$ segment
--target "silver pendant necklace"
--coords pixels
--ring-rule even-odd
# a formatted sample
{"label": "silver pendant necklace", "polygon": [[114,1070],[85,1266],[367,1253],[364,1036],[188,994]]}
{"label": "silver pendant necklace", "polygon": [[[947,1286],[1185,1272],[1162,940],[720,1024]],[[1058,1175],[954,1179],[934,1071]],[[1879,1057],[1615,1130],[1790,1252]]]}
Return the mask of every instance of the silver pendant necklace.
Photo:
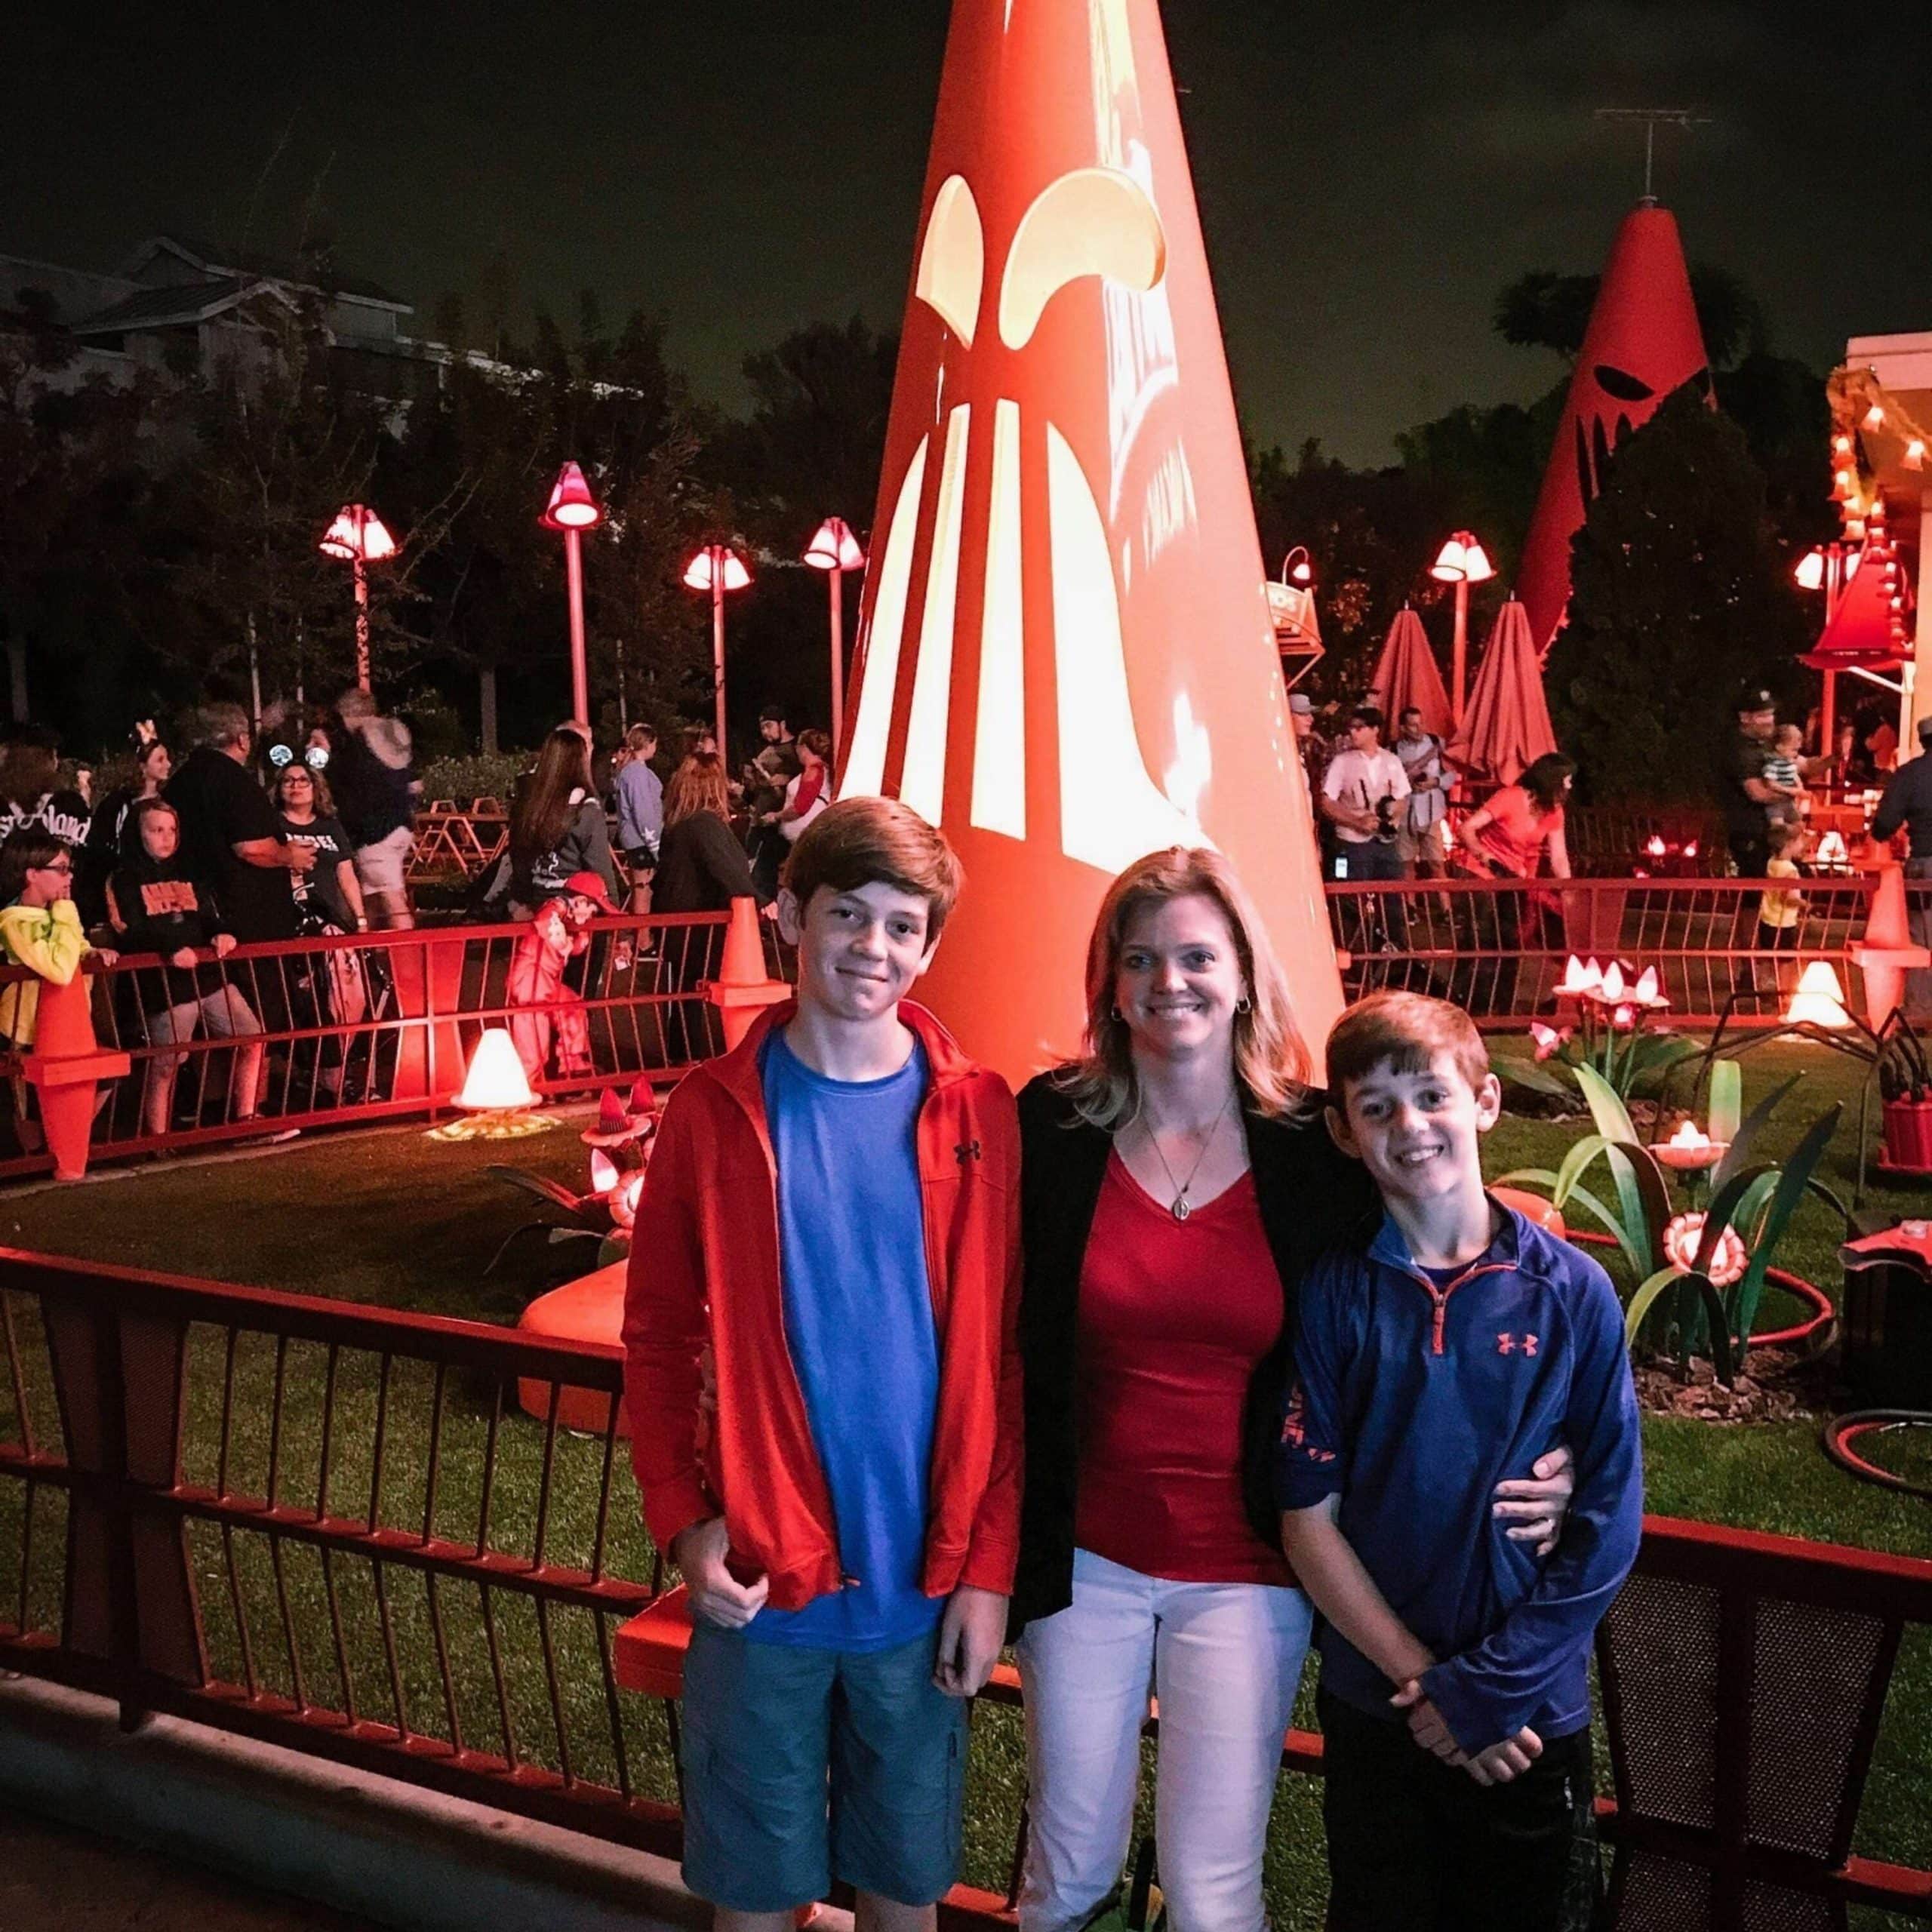
{"label": "silver pendant necklace", "polygon": [[1150,1123],[1143,1120],[1142,1125],[1171,1185],[1176,1191],[1169,1211],[1177,1222],[1185,1223],[1193,1211],[1189,1196],[1192,1185],[1216,1138],[1221,1121],[1226,1116],[1233,1097],[1231,1092],[1210,1129],[1200,1152],[1185,1182],[1177,1182]]}

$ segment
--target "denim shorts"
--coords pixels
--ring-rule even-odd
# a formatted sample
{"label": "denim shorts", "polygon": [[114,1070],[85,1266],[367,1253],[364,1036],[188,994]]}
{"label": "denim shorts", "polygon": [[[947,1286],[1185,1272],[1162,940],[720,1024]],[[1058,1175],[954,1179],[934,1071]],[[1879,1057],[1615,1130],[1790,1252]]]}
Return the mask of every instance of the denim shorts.
{"label": "denim shorts", "polygon": [[966,1702],[940,1692],[931,1682],[938,1646],[936,1631],[890,1651],[860,1654],[748,1641],[742,1633],[696,1624],[684,1671],[681,1747],[684,1790],[684,1881],[693,1893],[719,1908],[743,1912],[786,1911],[828,1896],[833,1880],[910,1907],[934,1903],[956,1881],[960,1860],[967,1720]]}

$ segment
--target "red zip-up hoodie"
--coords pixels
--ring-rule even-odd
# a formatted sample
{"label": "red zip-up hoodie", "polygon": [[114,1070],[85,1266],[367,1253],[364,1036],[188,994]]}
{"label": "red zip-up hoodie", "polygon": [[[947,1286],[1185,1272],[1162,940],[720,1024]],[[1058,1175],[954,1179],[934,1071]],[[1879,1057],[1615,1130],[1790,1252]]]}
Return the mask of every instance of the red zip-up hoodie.
{"label": "red zip-up hoodie", "polygon": [[[722,1512],[735,1568],[768,1575],[771,1606],[792,1611],[844,1586],[830,1500],[784,1329],[775,1160],[767,1124],[758,1053],[769,1031],[788,1023],[797,1007],[789,1001],[764,1014],[737,1048],[689,1073],[666,1106],[636,1214],[623,1331],[632,1458],[646,1523],[660,1551],[693,1523]],[[898,1011],[924,1048],[930,1081],[916,1120],[915,1144],[940,1369],[921,1588],[928,1596],[945,1596],[961,1583],[1010,1594],[1017,1553],[1023,1428],[1017,1316],[1020,1288],[1019,1144],[1016,1103],[1002,1078],[971,1062],[931,1014],[908,1001]],[[700,1356],[709,1345],[715,1367],[715,1415],[703,1413]],[[850,1399],[873,1399],[860,1384]]]}

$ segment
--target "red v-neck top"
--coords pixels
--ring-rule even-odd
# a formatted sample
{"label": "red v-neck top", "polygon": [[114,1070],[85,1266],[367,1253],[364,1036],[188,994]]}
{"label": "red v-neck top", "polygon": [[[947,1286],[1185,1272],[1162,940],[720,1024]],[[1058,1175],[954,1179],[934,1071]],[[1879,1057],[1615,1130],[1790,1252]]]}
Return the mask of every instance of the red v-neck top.
{"label": "red v-neck top", "polygon": [[1115,1152],[1109,1157],[1083,1262],[1079,1286],[1078,1392],[1081,1438],[1075,1536],[1080,1548],[1145,1574],[1183,1582],[1291,1584],[1294,1580],[1279,1550],[1258,1540],[1244,1512],[1241,1425],[1248,1383],[1259,1362],[1277,1341],[1284,1318],[1283,1289],[1264,1233],[1251,1172],[1180,1222],[1140,1187]]}

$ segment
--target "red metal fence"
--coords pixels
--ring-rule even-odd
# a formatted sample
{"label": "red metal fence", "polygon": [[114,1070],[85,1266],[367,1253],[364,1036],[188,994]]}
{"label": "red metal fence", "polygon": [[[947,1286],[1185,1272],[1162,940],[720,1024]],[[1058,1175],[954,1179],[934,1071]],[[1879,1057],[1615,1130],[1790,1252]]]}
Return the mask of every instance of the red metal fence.
{"label": "red metal fence", "polygon": [[1519,1025],[1555,1012],[1555,989],[1570,955],[1657,968],[1673,1022],[1709,1025],[1727,1012],[1740,1024],[1771,1024],[1783,1013],[1804,965],[1820,959],[1832,965],[1848,998],[1856,995],[1847,946],[1864,931],[1873,888],[1866,877],[1771,882],[1799,900],[1796,924],[1777,930],[1761,922],[1767,882],[1709,878],[1539,880],[1533,882],[1460,880],[1332,884],[1326,889],[1334,943],[1349,956],[1344,981],[1351,997],[1389,989],[1429,992],[1456,1001],[1484,1025]]}
{"label": "red metal fence", "polygon": [[[680,1839],[672,1735],[664,1709],[617,1689],[612,1631],[652,1599],[660,1577],[615,1434],[580,1438],[520,1413],[508,1391],[519,1378],[616,1396],[623,1377],[616,1348],[535,1343],[503,1329],[0,1251],[0,1666],[119,1699],[129,1725],[155,1711],[254,1737],[645,1849],[675,1854]],[[1932,1564],[1650,1518],[1635,1574],[1606,1623],[1599,1649],[1615,1795],[1603,1802],[1617,1924],[1624,1932],[1842,1925],[1850,1903],[1932,1920],[1924,1828],[1924,1731],[1886,1707],[1902,1639],[1915,1644],[1921,1678],[1932,1630]],[[1012,1858],[1024,1821],[1009,1778],[976,1783],[975,1863],[946,1915],[954,1924],[990,1927],[1011,1916]],[[1010,1678],[979,1713],[1011,1753],[1020,1748]],[[1284,1765],[1318,1771],[1319,1739],[1291,1732]]]}
{"label": "red metal fence", "polygon": [[[130,1054],[130,1074],[106,1086],[93,1132],[93,1157],[99,1160],[243,1139],[275,1128],[435,1113],[460,1088],[469,1053],[485,1026],[510,1024],[558,1057],[547,1091],[568,1094],[645,1072],[673,1077],[722,1046],[716,1013],[700,989],[718,971],[727,918],[721,914],[602,918],[592,927],[592,944],[551,998],[512,998],[512,956],[527,928],[472,926],[314,939],[238,948],[222,961],[203,954],[196,1002],[183,998],[184,975],[167,977],[153,956],[129,956],[94,974],[95,1026],[102,1042]],[[1,1054],[0,1178],[51,1170],[51,1159],[34,1144],[35,1124],[17,1056]],[[584,1020],[585,1069],[564,1071],[560,1027],[572,1014]],[[783,976],[775,930],[764,927],[768,972]],[[0,983],[32,979],[24,968],[0,968]]]}

